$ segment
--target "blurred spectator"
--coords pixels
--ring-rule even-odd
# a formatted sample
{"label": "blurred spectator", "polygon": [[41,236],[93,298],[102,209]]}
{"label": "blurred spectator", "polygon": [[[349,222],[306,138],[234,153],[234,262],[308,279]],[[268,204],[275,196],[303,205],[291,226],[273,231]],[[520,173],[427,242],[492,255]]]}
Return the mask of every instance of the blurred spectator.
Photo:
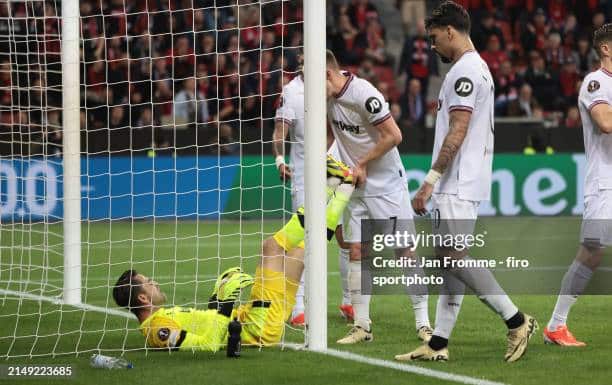
{"label": "blurred spectator", "polygon": [[524,52],[529,52],[537,49],[540,50],[545,47],[545,41],[551,27],[546,22],[546,16],[544,11],[542,8],[538,8],[535,13],[532,20],[526,23],[521,32],[521,41]]}
{"label": "blurred spectator", "polygon": [[560,91],[558,75],[546,67],[545,62],[541,54],[537,51],[532,51],[530,54],[530,65],[525,74],[524,79],[533,89],[533,93],[535,97],[541,104],[544,109],[551,110],[558,108]]}
{"label": "blurred spectator", "polygon": [[553,29],[560,30],[565,20],[568,11],[567,7],[566,0],[550,0],[548,3],[548,13],[550,16],[550,21]]}
{"label": "blurred spectator", "polygon": [[377,83],[377,77],[376,73],[374,69],[374,62],[369,58],[365,58],[362,62],[357,73],[358,76],[372,83]]}
{"label": "blurred spectator", "polygon": [[204,96],[200,91],[196,89],[196,83],[194,77],[189,77],[183,81],[183,87],[176,95],[174,101],[174,117],[176,125],[180,125],[196,123],[206,123],[209,119],[208,107]]}
{"label": "blurred spectator", "polygon": [[577,102],[578,93],[577,84],[579,79],[579,75],[575,60],[572,56],[569,56],[563,64],[559,77],[560,79],[561,90],[564,100],[565,105],[575,105]]}
{"label": "blurred spectator", "polygon": [[547,47],[545,51],[545,56],[548,67],[556,71],[560,69],[562,63],[567,61],[568,57],[573,56],[573,54],[568,48],[561,45],[561,37],[558,32],[554,32],[549,35],[546,43]]}
{"label": "blurred spectator", "polygon": [[369,16],[379,17],[377,11],[374,5],[367,0],[353,0],[352,4],[348,7],[347,13],[351,20],[351,23],[361,30],[365,29],[367,20]]}
{"label": "blurred spectator", "polygon": [[576,106],[572,106],[568,109],[566,118],[564,122],[565,127],[573,129],[577,129],[581,128],[581,121],[580,117],[579,110]]}
{"label": "blurred spectator", "polygon": [[210,143],[212,152],[217,153],[221,155],[230,155],[237,154],[240,149],[240,144],[233,136],[233,132],[232,127],[228,124],[220,124],[218,130],[218,135],[212,139]]}
{"label": "blurred spectator", "polygon": [[133,148],[135,150],[144,150],[155,149],[159,140],[155,140],[153,135],[154,125],[152,111],[149,106],[145,106],[141,111],[140,116],[132,128]]}
{"label": "blurred spectator", "polygon": [[[43,118],[43,127],[46,127],[43,131],[43,138],[42,142],[46,144],[45,154],[52,156],[61,156],[62,152],[63,137],[62,132],[62,128],[60,120],[60,114],[58,110],[54,110],[52,111],[48,111],[46,115],[46,122]],[[81,126],[84,128],[83,123],[85,113],[83,111],[80,115]]]}
{"label": "blurred spectator", "polygon": [[496,76],[499,70],[501,63],[508,60],[508,56],[505,52],[501,50],[501,46],[500,41],[497,35],[491,35],[488,40],[487,45],[487,49],[480,54],[482,58],[487,64],[491,72],[494,77]]}
{"label": "blurred spectator", "polygon": [[377,18],[375,17],[369,17],[365,29],[358,34],[355,39],[355,44],[358,52],[362,52],[362,58],[368,58],[373,60],[377,64],[382,65],[387,63],[387,59],[385,51],[384,32]]}
{"label": "blurred spectator", "polygon": [[525,84],[521,87],[518,98],[513,100],[508,103],[507,111],[507,115],[513,117],[534,117],[535,113],[535,110],[539,108],[539,104],[532,94],[532,89],[529,84]]}
{"label": "blurred spectator", "polygon": [[419,79],[413,77],[408,84],[408,91],[404,98],[405,99],[402,120],[406,123],[408,127],[423,126],[425,117],[426,109],[425,100],[422,94],[421,83]]}
{"label": "blurred spectator", "polygon": [[586,36],[583,35],[578,38],[577,44],[578,68],[582,77],[587,74],[592,71],[594,64],[599,62],[597,55],[595,51],[591,46],[590,39]]}
{"label": "blurred spectator", "polygon": [[484,12],[480,18],[480,22],[476,22],[472,29],[471,37],[478,52],[485,50],[488,47],[490,40],[493,36],[497,37],[499,45],[501,49],[505,49],[505,43],[503,34],[500,28],[495,25],[495,20],[492,13],[488,12]]}
{"label": "blurred spectator", "polygon": [[355,44],[355,39],[359,32],[352,24],[348,15],[346,14],[339,15],[337,29],[330,37],[332,40],[332,46],[339,59],[343,64],[354,65],[359,63],[359,54],[354,50]]}
{"label": "blurred spectator", "polygon": [[605,15],[602,11],[598,11],[593,14],[592,19],[592,23],[587,32],[588,37],[592,37],[594,32],[594,31],[601,27],[605,22]]}
{"label": "blurred spectator", "polygon": [[500,115],[505,115],[506,111],[507,103],[518,98],[518,91],[520,84],[520,80],[513,69],[510,60],[506,60],[501,63],[499,71],[494,79],[495,83],[495,103],[496,113]]}
{"label": "blurred spectator", "polygon": [[399,104],[397,103],[392,103],[390,107],[390,112],[393,118],[396,122],[400,122],[400,121],[402,117],[402,110]]}
{"label": "blurred spectator", "polygon": [[[398,74],[406,74],[407,79],[415,78],[420,80],[422,87],[422,95],[425,97],[427,93],[430,76],[438,74],[438,62],[435,53],[429,49],[429,44],[426,33],[424,21],[420,20],[416,25],[415,34],[411,36],[407,36],[405,40],[400,59]],[[409,89],[407,84],[406,90]]]}

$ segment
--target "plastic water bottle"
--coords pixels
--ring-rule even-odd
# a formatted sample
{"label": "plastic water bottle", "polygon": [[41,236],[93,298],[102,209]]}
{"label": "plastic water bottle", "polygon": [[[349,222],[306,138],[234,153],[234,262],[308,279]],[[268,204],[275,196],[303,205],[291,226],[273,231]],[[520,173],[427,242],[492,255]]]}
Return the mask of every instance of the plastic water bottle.
{"label": "plastic water bottle", "polygon": [[95,368],[114,369],[129,369],[134,368],[132,364],[123,358],[119,357],[112,357],[99,354],[92,354],[90,361],[90,365]]}
{"label": "plastic water bottle", "polygon": [[235,319],[229,323],[228,328],[227,356],[227,357],[231,357],[236,358],[240,357],[241,345],[241,336],[240,336],[242,328],[241,323]]}

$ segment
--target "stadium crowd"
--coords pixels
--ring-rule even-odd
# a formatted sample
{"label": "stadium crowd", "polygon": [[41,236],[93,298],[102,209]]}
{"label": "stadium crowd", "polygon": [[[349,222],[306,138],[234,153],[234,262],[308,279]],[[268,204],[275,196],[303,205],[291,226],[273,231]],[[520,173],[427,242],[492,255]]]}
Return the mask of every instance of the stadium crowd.
{"label": "stadium crowd", "polygon": [[[101,1],[83,0],[80,5],[83,65],[81,73],[82,95],[81,126],[87,133],[84,149],[93,153],[172,148],[228,154],[240,151],[240,143],[270,141],[274,113],[283,84],[295,75],[302,43],[302,1],[208,0],[133,1],[117,0]],[[612,1],[598,0],[459,0],[472,14],[472,40],[491,70],[496,82],[496,112],[498,116],[524,116],[551,120],[558,126],[580,127],[576,98],[582,77],[594,68],[597,56],[591,46],[591,31],[612,18]],[[389,52],[387,35],[376,2],[367,0],[335,0],[328,3],[328,43],[343,66],[374,83],[390,103],[392,113],[403,130],[433,124],[437,98],[430,89],[432,79],[443,72],[437,56],[431,53],[423,22],[403,21],[406,34],[401,52]],[[56,87],[61,81],[59,74],[59,5],[49,0],[45,2],[5,2],[0,5],[0,75],[0,123],[4,144],[8,125],[14,127],[10,136],[37,136],[52,151],[57,151],[61,142],[61,97]],[[396,5],[400,10],[407,1],[397,0]]]}

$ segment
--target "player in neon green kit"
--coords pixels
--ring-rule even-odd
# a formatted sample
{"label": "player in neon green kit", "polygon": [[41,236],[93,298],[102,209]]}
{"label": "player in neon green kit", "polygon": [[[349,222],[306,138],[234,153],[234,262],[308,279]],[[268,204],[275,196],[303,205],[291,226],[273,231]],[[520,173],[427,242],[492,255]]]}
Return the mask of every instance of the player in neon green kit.
{"label": "player in neon green kit", "polygon": [[[163,308],[166,297],[156,282],[134,270],[124,271],[113,289],[113,296],[117,305],[127,308],[136,315],[148,347],[178,350],[197,350],[216,351],[227,345],[228,327],[232,319],[237,319],[242,325],[241,339],[243,344],[249,345],[266,346],[277,344],[283,335],[285,322],[291,314],[295,301],[295,295],[303,269],[303,254],[300,249],[304,247],[304,211],[301,207],[281,229],[262,243],[262,257],[256,269],[255,278],[243,272],[237,267],[226,270],[217,280],[207,310],[179,307]],[[328,156],[327,164],[328,182],[328,201],[326,213],[329,240],[354,190],[350,168]],[[234,304],[242,290],[252,285],[250,301],[234,310]]]}

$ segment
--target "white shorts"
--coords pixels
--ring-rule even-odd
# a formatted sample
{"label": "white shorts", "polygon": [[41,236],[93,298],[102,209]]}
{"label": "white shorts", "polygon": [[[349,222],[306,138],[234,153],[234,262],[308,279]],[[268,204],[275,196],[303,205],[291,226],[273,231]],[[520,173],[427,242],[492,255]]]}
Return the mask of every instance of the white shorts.
{"label": "white shorts", "polygon": [[585,196],[584,203],[584,207],[583,220],[581,228],[581,243],[593,245],[595,247],[599,247],[612,246],[612,190],[600,190],[597,194]]}
{"label": "white shorts", "polygon": [[293,186],[291,190],[292,208],[292,212],[296,212],[298,208],[304,206],[304,189],[303,187],[297,188],[293,188]]}
{"label": "white shorts", "polygon": [[431,199],[432,203],[432,216],[434,233],[449,234],[473,234],[478,213],[479,202],[460,199],[457,194],[433,194]]}
{"label": "white shorts", "polygon": [[374,219],[398,219],[395,231],[407,231],[411,234],[415,233],[412,211],[408,189],[404,188],[392,193],[373,197],[355,197],[350,200],[344,213],[343,224],[343,236],[345,242],[354,243],[358,243],[362,241],[361,224],[361,220]]}

